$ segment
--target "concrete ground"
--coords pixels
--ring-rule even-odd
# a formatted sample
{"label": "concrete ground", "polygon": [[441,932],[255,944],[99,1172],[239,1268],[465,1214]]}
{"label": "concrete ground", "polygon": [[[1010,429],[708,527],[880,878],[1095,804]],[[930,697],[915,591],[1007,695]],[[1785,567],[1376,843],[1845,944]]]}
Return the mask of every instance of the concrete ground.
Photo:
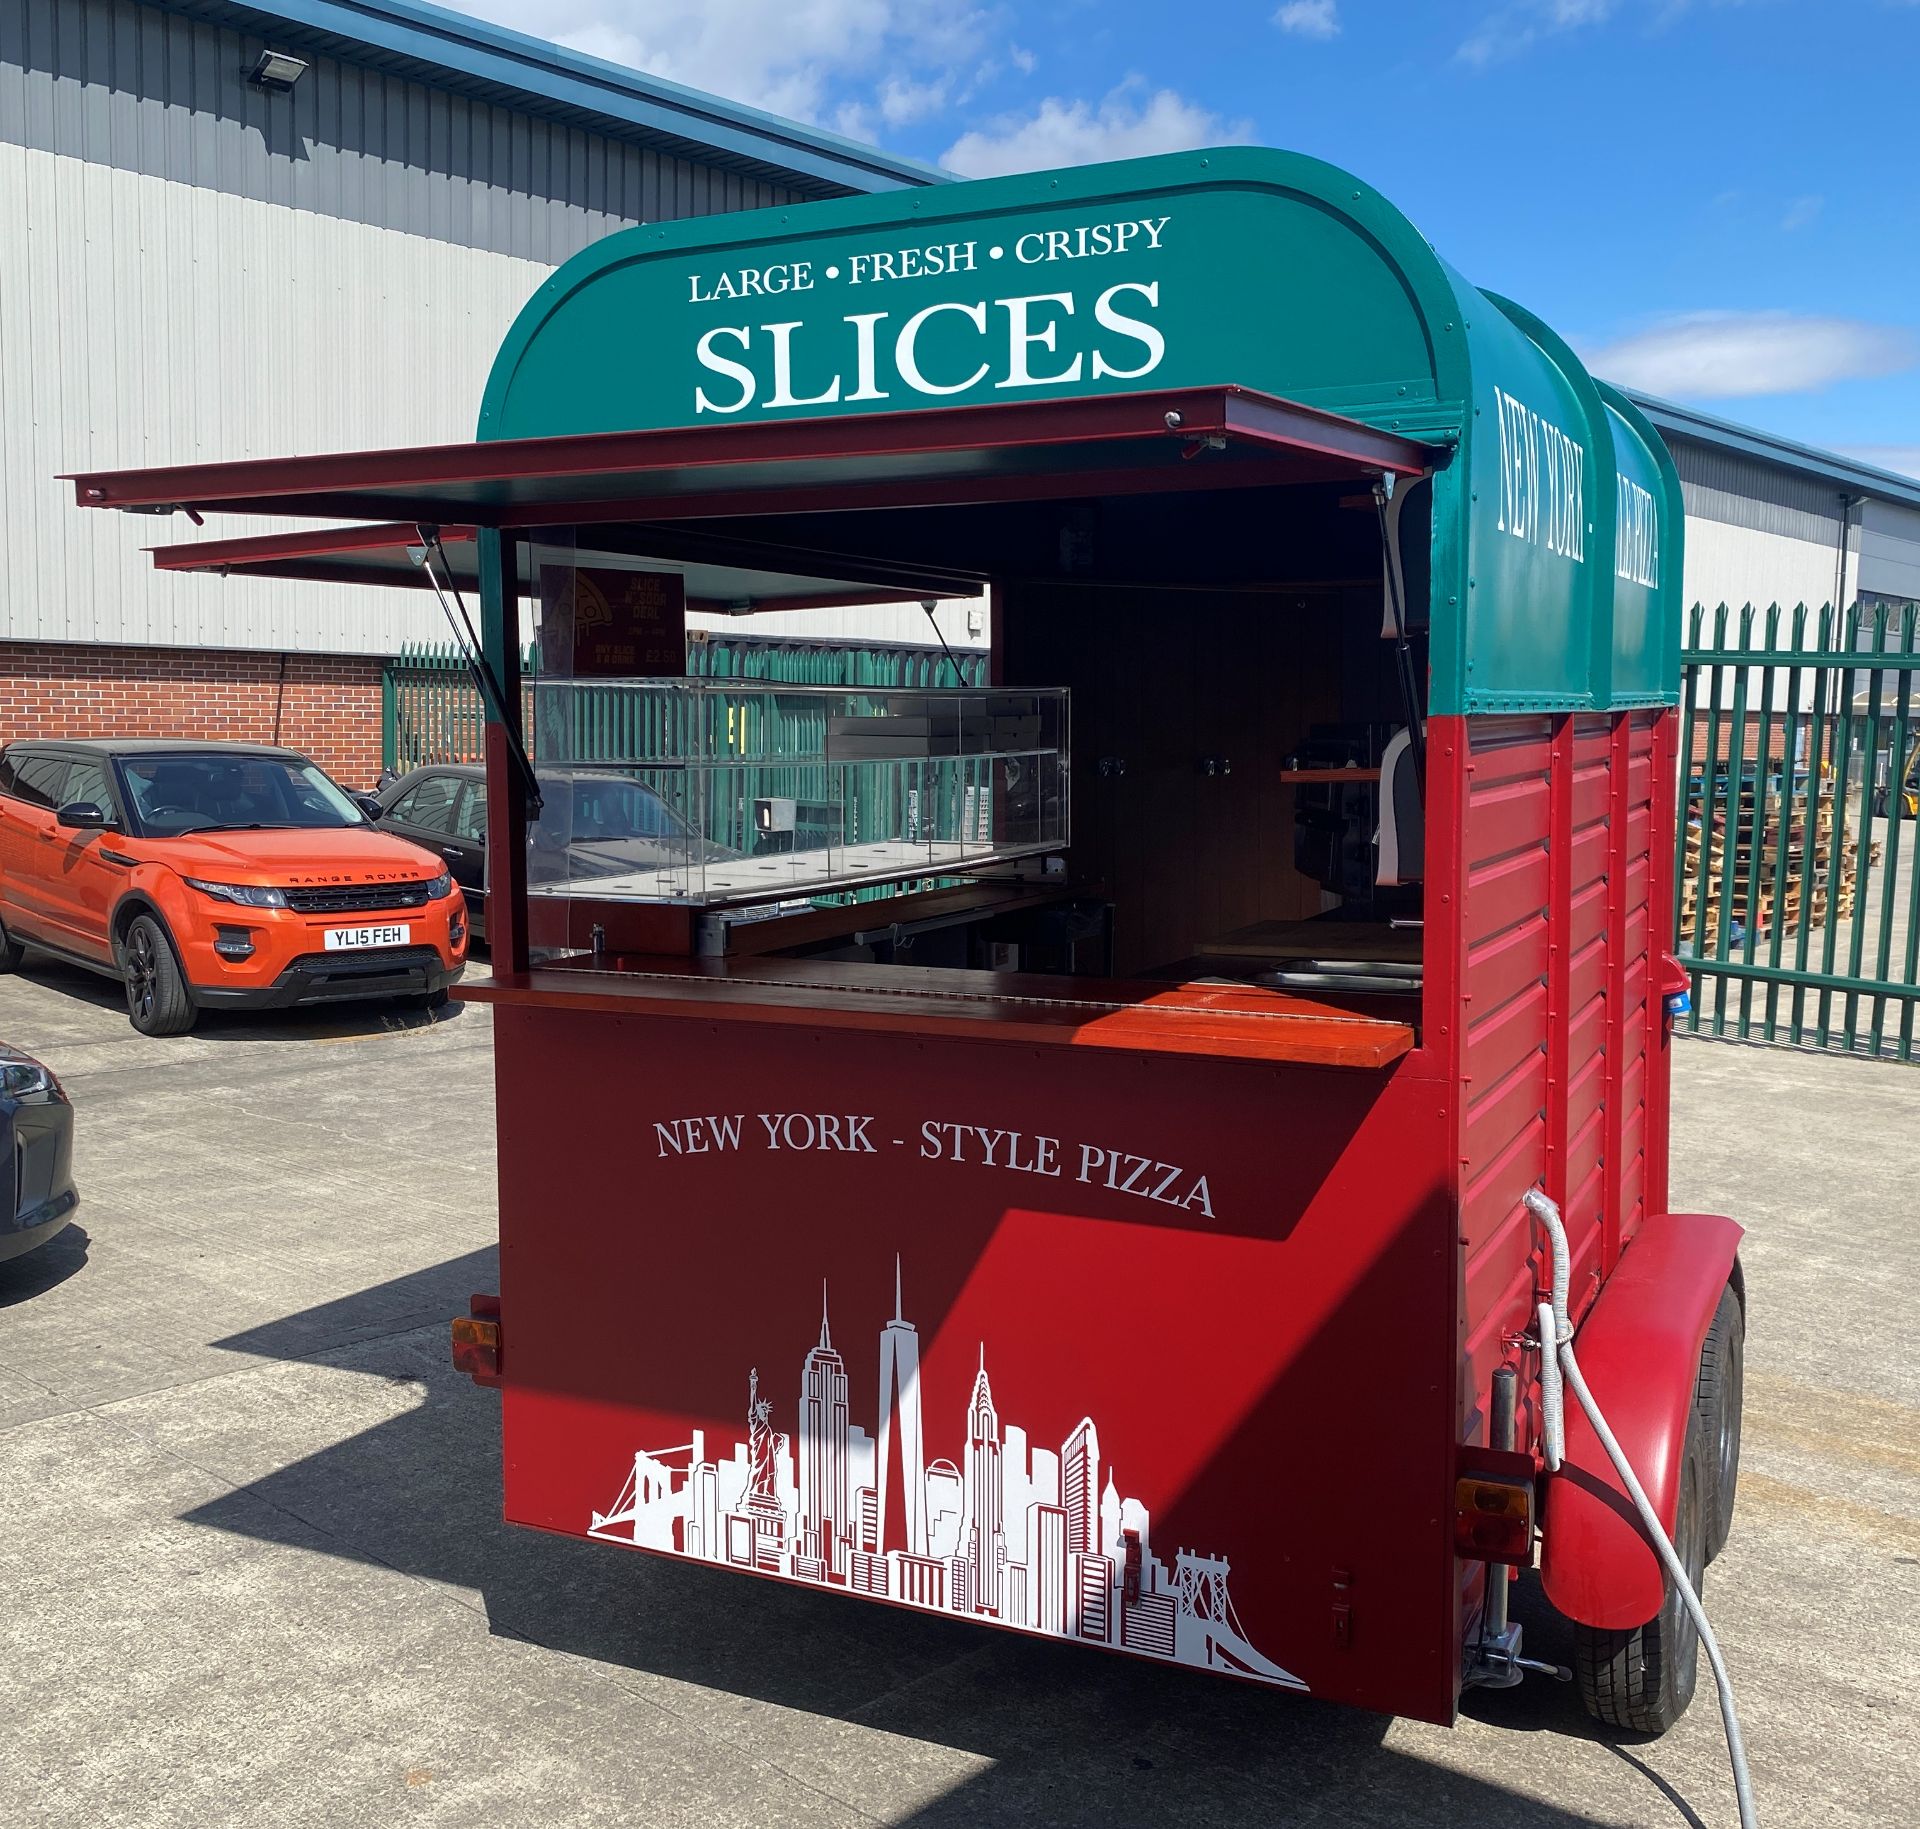
{"label": "concrete ground", "polygon": [[[1102,1825],[1726,1825],[1734,1814],[1710,1689],[1665,1741],[1616,1745],[1588,1730],[1572,1692],[1545,1681],[1473,1697],[1457,1728],[1442,1731],[500,1525],[496,1399],[447,1368],[445,1320],[493,1282],[490,1018],[476,1006],[429,1021],[370,1012],[219,1025],[168,1043],[135,1037],[106,987],[46,964],[0,983],[0,1034],[48,1060],[76,1101],[82,1224],[38,1255],[0,1267],[0,1814],[4,1825],[489,1825]],[[1711,1572],[1707,1595],[1739,1684],[1764,1823],[1827,1829],[1920,1822],[1920,1393],[1912,1292],[1920,1281],[1920,1069],[1686,1041],[1678,1045],[1675,1197],[1744,1219],[1752,1310],[1745,1472],[1733,1542]],[[1525,1591],[1530,1652],[1564,1657],[1566,1636]]]}

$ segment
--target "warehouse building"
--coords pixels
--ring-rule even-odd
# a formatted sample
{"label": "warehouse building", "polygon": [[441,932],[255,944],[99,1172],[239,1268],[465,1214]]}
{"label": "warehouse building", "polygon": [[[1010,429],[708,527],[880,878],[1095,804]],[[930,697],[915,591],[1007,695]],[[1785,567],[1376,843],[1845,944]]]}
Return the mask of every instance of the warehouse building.
{"label": "warehouse building", "polygon": [[[75,514],[62,471],[470,439],[488,366],[513,317],[548,272],[590,241],[631,223],[757,208],[937,181],[929,168],[408,0],[303,0],[245,7],[208,0],[9,0],[0,7],[0,660],[0,735],[149,732],[278,740],[309,750],[358,787],[379,771],[383,664],[405,646],[447,638],[429,593],[370,588],[354,594],[268,580],[154,576],[133,529],[117,517]],[[848,611],[846,632],[926,642],[923,613]],[[981,612],[956,605],[942,617],[954,645],[984,645]],[[152,523],[153,544],[196,537],[176,516]]]}
{"label": "warehouse building", "polygon": [[[0,6],[0,565],[0,735],[158,732],[282,741],[308,750],[357,787],[382,765],[382,699],[401,651],[446,637],[429,594],[370,587],[352,594],[279,580],[154,574],[125,520],[74,512],[61,472],[468,439],[492,354],[522,303],[553,268],[590,241],[626,225],[943,181],[933,169],[409,0],[296,0],[248,6],[205,0],[13,0]],[[1790,603],[1920,595],[1920,484],[1655,400],[1641,400],[1676,455],[1687,500],[1686,601]],[[926,644],[930,631],[918,605],[731,620],[758,634]],[[939,633],[977,655],[988,643],[983,605],[942,607]],[[153,522],[153,544],[224,534],[173,518]]]}
{"label": "warehouse building", "polygon": [[1690,605],[1818,606],[1859,601],[1902,602],[1920,599],[1920,481],[1645,395],[1633,394],[1672,452],[1680,476],[1686,514],[1682,601]]}

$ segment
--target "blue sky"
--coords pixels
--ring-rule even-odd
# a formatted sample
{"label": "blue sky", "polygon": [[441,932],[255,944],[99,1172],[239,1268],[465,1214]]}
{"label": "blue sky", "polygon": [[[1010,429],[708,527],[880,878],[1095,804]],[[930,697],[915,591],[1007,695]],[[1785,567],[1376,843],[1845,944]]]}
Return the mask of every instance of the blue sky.
{"label": "blue sky", "polygon": [[978,176],[1210,144],[1255,142],[1302,150],[1349,168],[1387,193],[1469,279],[1520,300],[1563,331],[1599,373],[1737,420],[1920,474],[1920,168],[1909,126],[1920,72],[1920,0],[1002,0],[458,0],[464,11]]}

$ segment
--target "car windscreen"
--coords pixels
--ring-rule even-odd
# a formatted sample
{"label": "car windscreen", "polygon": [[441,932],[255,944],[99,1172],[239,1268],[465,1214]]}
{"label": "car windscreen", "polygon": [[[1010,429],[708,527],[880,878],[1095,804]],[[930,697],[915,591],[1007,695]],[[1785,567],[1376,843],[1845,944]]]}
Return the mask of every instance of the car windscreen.
{"label": "car windscreen", "polygon": [[311,763],[267,756],[164,755],[123,759],[120,768],[139,830],[144,836],[167,837],[207,831],[277,828],[336,829],[368,823],[348,796]]}
{"label": "car windscreen", "polygon": [[541,778],[542,798],[556,815],[571,807],[569,830],[574,843],[640,838],[680,837],[688,831],[684,822],[652,789],[619,775],[583,776],[559,779]]}

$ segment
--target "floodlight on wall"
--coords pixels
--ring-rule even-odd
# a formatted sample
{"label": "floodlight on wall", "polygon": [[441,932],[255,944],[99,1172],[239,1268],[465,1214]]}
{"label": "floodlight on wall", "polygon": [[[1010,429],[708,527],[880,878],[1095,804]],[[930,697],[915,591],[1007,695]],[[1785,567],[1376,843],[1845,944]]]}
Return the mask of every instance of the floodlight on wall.
{"label": "floodlight on wall", "polygon": [[246,78],[249,83],[269,91],[289,91],[309,67],[306,62],[289,54],[269,49],[260,53]]}

